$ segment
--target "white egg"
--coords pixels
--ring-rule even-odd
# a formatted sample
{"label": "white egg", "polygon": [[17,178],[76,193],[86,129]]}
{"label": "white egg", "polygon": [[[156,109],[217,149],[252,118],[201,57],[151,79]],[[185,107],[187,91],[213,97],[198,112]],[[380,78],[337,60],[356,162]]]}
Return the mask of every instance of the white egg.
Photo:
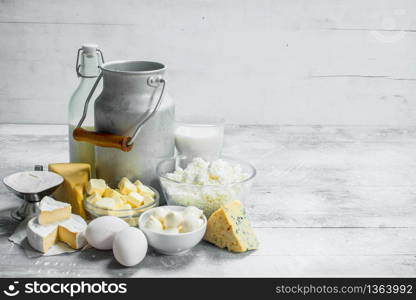
{"label": "white egg", "polygon": [[183,216],[180,212],[170,211],[165,217],[165,226],[168,228],[174,228],[179,226],[183,221]]}
{"label": "white egg", "polygon": [[141,230],[137,228],[133,227],[128,227],[117,233],[114,239],[113,246],[113,252],[114,256],[119,263],[124,266],[130,267],[135,265],[141,262],[146,255],[148,247],[147,239]]}
{"label": "white egg", "polygon": [[203,225],[203,221],[201,218],[197,217],[194,215],[186,215],[182,224],[181,231],[183,233],[195,231]]}
{"label": "white egg", "polygon": [[85,232],[85,236],[89,244],[93,247],[97,249],[104,250],[108,250],[112,248],[114,238],[117,233],[122,230],[130,226],[126,222],[119,218],[112,216],[103,216],[93,220],[89,223]]}
{"label": "white egg", "polygon": [[154,231],[159,232],[163,231],[163,226],[159,219],[158,219],[152,215],[150,215],[147,219],[144,225],[145,228]]}
{"label": "white egg", "polygon": [[184,217],[189,215],[193,215],[199,218],[203,215],[203,211],[194,206],[187,206],[183,211],[183,213]]}
{"label": "white egg", "polygon": [[169,212],[169,210],[163,207],[159,207],[155,208],[152,212],[152,215],[160,220],[164,219],[165,217]]}

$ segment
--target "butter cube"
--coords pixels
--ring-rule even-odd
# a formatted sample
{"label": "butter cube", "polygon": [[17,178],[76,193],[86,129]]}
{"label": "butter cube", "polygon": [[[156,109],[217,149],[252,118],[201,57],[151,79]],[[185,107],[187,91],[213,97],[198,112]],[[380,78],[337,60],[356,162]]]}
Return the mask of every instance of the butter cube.
{"label": "butter cube", "polygon": [[120,201],[122,197],[121,197],[122,195],[118,192],[117,191],[110,188],[107,188],[103,194],[103,197],[112,198],[116,200],[119,200]]}
{"label": "butter cube", "polygon": [[141,195],[136,192],[130,192],[125,198],[125,199],[132,207],[136,208],[143,205],[145,198]]}
{"label": "butter cube", "polygon": [[136,180],[134,183],[134,186],[135,184],[137,188],[138,188],[144,185],[140,180]]}
{"label": "butter cube", "polygon": [[127,210],[132,208],[132,207],[131,205],[127,203],[128,204],[124,204],[116,208],[116,209],[121,210]]}
{"label": "butter cube", "polygon": [[94,194],[92,193],[97,193],[101,196],[102,196],[107,187],[105,180],[101,179],[90,179],[86,186],[86,190],[89,195]]}
{"label": "butter cube", "polygon": [[115,209],[116,206],[117,208],[117,203],[115,199],[106,197],[104,197],[97,201],[96,201],[95,205],[101,208],[108,209]]}
{"label": "butter cube", "polygon": [[131,192],[136,192],[137,190],[136,186],[127,178],[125,177],[123,177],[120,181],[118,185],[118,187],[120,191],[123,195],[127,195]]}
{"label": "butter cube", "polygon": [[[134,211],[124,211],[131,209],[131,206],[128,204],[124,204],[124,205],[117,207],[115,210],[107,211],[107,215],[109,215],[119,217],[128,217],[133,215],[134,213]],[[133,226],[137,226],[137,221],[136,224],[130,224],[130,222],[126,219],[124,219],[126,222]]]}
{"label": "butter cube", "polygon": [[93,204],[94,204],[99,200],[102,198],[100,194],[95,192],[94,193],[85,199],[89,202]]}
{"label": "butter cube", "polygon": [[144,197],[144,201],[142,205],[145,205],[146,206],[151,204],[155,202],[155,201],[151,196],[147,195],[145,196]]}
{"label": "butter cube", "polygon": [[139,187],[137,187],[137,191],[143,196],[155,197],[155,193],[147,186],[143,185]]}

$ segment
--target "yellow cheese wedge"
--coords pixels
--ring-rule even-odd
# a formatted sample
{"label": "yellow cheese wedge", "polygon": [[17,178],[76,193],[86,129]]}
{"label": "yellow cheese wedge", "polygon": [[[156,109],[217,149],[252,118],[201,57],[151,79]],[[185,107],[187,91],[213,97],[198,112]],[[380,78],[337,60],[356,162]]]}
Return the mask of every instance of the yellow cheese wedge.
{"label": "yellow cheese wedge", "polygon": [[226,248],[230,251],[235,252],[244,252],[248,250],[258,249],[258,241],[245,213],[243,205],[238,201],[234,201],[216,210],[209,218],[207,224],[207,228],[204,239],[220,248]]}
{"label": "yellow cheese wedge", "polygon": [[125,177],[123,177],[120,181],[118,185],[118,187],[121,193],[125,195],[127,195],[131,192],[136,192],[137,190],[136,186],[127,178]]}
{"label": "yellow cheese wedge", "polygon": [[64,220],[70,218],[71,214],[71,205],[65,202],[57,201],[50,197],[46,196],[39,202],[39,207],[38,222],[42,225],[49,224]]}
{"label": "yellow cheese wedge", "polygon": [[98,193],[101,197],[107,188],[107,185],[104,179],[90,179],[86,186],[86,190],[89,195],[90,195],[94,193]]}
{"label": "yellow cheese wedge", "polygon": [[84,208],[83,203],[84,192],[89,179],[90,179],[91,169],[89,164],[79,163],[58,163],[54,164],[50,164],[48,167],[48,170],[56,173],[63,176],[64,180],[63,184],[54,192],[52,196],[56,199],[71,204],[72,208],[72,212],[79,215],[86,220],[87,216]]}

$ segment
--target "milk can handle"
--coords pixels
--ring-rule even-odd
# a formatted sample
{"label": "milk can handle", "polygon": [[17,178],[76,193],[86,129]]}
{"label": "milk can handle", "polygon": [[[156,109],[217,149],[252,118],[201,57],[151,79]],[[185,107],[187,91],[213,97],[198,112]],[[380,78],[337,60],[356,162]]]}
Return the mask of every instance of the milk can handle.
{"label": "milk can handle", "polygon": [[102,71],[97,78],[85,102],[83,114],[77,126],[72,133],[75,140],[91,143],[103,147],[116,148],[128,153],[133,147],[134,142],[141,128],[156,112],[160,106],[164,93],[166,82],[161,76],[149,77],[147,84],[156,88],[162,83],[162,87],[160,95],[154,109],[149,113],[146,116],[143,120],[138,123],[132,137],[115,135],[108,133],[103,133],[88,131],[82,128],[81,127],[86,117],[90,100],[99,82],[103,76]]}
{"label": "milk can handle", "polygon": [[149,86],[152,86],[156,88],[161,84],[162,84],[162,86],[159,98],[156,104],[154,109],[141,121],[138,124],[131,138],[127,143],[127,146],[132,146],[138,135],[142,127],[156,112],[159,108],[162,100],[165,88],[166,82],[161,76],[158,76],[154,77],[149,77],[147,82]]}

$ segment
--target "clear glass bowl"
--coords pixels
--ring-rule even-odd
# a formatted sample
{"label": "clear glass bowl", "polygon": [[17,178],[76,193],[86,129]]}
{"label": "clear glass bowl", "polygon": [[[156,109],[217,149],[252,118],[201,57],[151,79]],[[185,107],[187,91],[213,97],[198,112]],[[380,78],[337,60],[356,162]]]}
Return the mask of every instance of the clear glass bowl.
{"label": "clear glass bowl", "polygon": [[107,209],[97,206],[93,204],[86,200],[86,195],[84,198],[84,206],[87,212],[90,219],[94,219],[103,216],[115,216],[120,218],[127,222],[131,226],[138,226],[138,219],[142,213],[150,209],[159,205],[160,196],[158,191],[152,187],[148,187],[155,193],[154,202],[148,205],[142,206],[138,208],[126,209],[121,210]]}
{"label": "clear glass bowl", "polygon": [[174,172],[177,167],[185,168],[190,160],[184,156],[177,156],[177,157],[164,160],[159,163],[157,167],[157,174],[159,177],[163,193],[165,197],[166,201],[169,205],[195,206],[204,211],[207,218],[216,210],[222,206],[234,200],[239,200],[244,204],[250,193],[251,188],[256,172],[255,168],[250,164],[241,160],[224,157],[219,158],[232,164],[239,164],[246,175],[247,173],[247,178],[241,181],[225,185],[218,184],[206,185],[199,185],[179,182],[166,177],[166,174]]}

